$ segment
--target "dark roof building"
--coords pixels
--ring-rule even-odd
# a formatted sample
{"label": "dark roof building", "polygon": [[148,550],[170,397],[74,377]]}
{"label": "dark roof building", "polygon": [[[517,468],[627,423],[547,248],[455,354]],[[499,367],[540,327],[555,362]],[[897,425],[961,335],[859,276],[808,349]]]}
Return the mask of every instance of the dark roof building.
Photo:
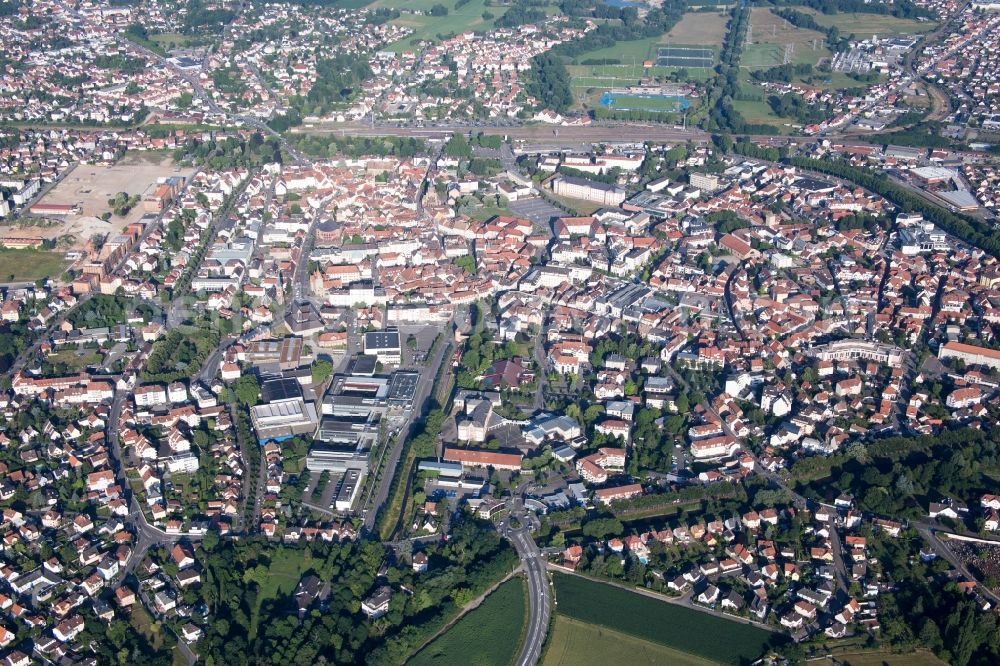
{"label": "dark roof building", "polygon": [[284,320],[290,331],[297,335],[310,335],[321,332],[325,329],[325,325],[318,311],[312,303],[305,301],[301,301],[292,305]]}

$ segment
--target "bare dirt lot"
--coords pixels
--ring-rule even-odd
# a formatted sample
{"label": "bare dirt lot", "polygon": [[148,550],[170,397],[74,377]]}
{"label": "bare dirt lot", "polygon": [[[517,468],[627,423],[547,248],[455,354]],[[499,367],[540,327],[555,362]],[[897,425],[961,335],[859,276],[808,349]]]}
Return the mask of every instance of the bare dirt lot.
{"label": "bare dirt lot", "polygon": [[128,154],[114,166],[78,165],[41,199],[43,203],[78,205],[80,214],[68,216],[49,226],[13,227],[11,235],[40,236],[47,239],[65,239],[60,248],[81,250],[92,236],[118,234],[126,225],[139,219],[144,214],[141,202],[123,217],[113,215],[107,223],[99,218],[102,214],[111,211],[107,201],[121,192],[141,196],[151,190],[158,178],[178,175],[189,176],[194,169],[174,167],[169,155],[162,153]]}

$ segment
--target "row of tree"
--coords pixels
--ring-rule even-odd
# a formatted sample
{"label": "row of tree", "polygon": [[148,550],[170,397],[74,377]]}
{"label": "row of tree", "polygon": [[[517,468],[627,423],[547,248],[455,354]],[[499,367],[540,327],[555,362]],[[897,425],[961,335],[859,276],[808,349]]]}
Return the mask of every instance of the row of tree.
{"label": "row of tree", "polygon": [[891,15],[900,18],[933,18],[931,11],[925,7],[919,6],[910,0],[897,0],[892,3],[876,3],[865,0],[773,0],[773,4],[780,6],[797,6],[806,7],[828,15],[840,13],[862,13],[886,15]]}
{"label": "row of tree", "polygon": [[288,138],[295,148],[309,155],[320,157],[331,157],[342,155],[354,158],[365,156],[392,156],[404,159],[427,153],[429,148],[423,139],[408,137],[361,137],[308,134],[294,134]]}

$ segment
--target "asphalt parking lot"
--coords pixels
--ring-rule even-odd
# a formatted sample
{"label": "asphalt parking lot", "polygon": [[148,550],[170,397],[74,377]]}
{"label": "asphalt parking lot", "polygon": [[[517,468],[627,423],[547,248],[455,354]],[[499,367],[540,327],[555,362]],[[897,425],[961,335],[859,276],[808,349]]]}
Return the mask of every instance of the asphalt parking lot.
{"label": "asphalt parking lot", "polygon": [[501,449],[508,450],[523,448],[528,447],[522,435],[520,427],[512,425],[505,425],[489,432],[489,436],[496,439]]}
{"label": "asphalt parking lot", "polygon": [[548,227],[552,218],[566,215],[563,211],[541,198],[533,198],[510,202],[507,207],[513,212],[520,216],[530,220],[536,224]]}
{"label": "asphalt parking lot", "polygon": [[[427,355],[435,339],[442,329],[440,325],[417,326],[413,325],[403,325],[399,327],[403,358],[402,368],[422,366],[426,359]],[[407,342],[411,334],[416,338],[416,346],[411,348]]]}

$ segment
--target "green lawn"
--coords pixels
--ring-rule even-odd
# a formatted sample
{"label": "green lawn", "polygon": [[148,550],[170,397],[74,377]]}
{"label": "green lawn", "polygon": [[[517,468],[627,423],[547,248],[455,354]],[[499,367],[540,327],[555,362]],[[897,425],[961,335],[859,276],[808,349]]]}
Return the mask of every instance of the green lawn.
{"label": "green lawn", "polygon": [[[641,76],[643,72],[642,65],[644,60],[656,60],[660,48],[670,46],[681,48],[711,49],[717,58],[719,49],[717,44],[683,44],[679,42],[666,42],[662,35],[638,40],[620,41],[613,46],[586,52],[577,55],[574,59],[574,64],[594,68],[627,68],[630,76],[636,77]],[[587,60],[617,60],[618,64],[606,65],[582,65]],[[692,67],[687,70],[692,73],[700,71],[711,73],[713,69]],[[652,67],[654,75],[664,70],[671,71],[676,68],[668,67]]]}
{"label": "green lawn", "polygon": [[[741,58],[741,66],[750,69],[764,69],[784,64],[785,45],[769,43],[755,43],[744,47]],[[829,50],[819,42],[814,50],[811,44],[794,44],[788,61],[792,64],[809,64],[816,65],[820,59],[831,56]]]}
{"label": "green lawn", "polygon": [[83,349],[67,348],[46,356],[46,360],[53,365],[64,364],[69,368],[71,372],[81,372],[86,366],[100,363],[104,357],[100,352],[90,349]]}
{"label": "green lawn", "polygon": [[733,106],[743,117],[749,123],[765,123],[779,125],[790,121],[787,119],[774,115],[768,104],[764,101],[734,100]]}
{"label": "green lawn", "polygon": [[306,571],[312,566],[312,560],[308,550],[286,549],[270,563],[268,580],[261,588],[258,596],[259,600],[274,598],[281,594],[286,594],[294,590],[302,575]]}
{"label": "green lawn", "polygon": [[714,71],[709,68],[683,68],[655,66],[646,71],[640,63],[636,65],[570,65],[566,68],[571,76],[571,87],[576,88],[586,88],[590,87],[606,89],[638,84],[641,78],[648,75],[658,78],[670,77],[682,69],[686,74],[683,80],[700,81],[708,79]]}
{"label": "green lawn", "polygon": [[193,41],[189,36],[178,33],[159,33],[159,34],[149,34],[149,40],[164,49],[169,50],[177,48],[183,48],[189,45]]}
{"label": "green lawn", "polygon": [[614,46],[581,53],[575,57],[574,61],[577,65],[585,60],[594,60],[617,59],[622,65],[631,65],[636,62],[640,67],[644,59],[655,59],[656,47],[662,43],[663,35],[642,39],[617,42]]}
{"label": "green lawn", "polygon": [[179,646],[175,646],[172,653],[172,666],[187,666],[188,663],[186,658],[179,648]]}
{"label": "green lawn", "polygon": [[786,47],[791,47],[787,54],[789,64],[817,64],[821,59],[830,57],[831,53],[825,46],[825,34],[811,30],[796,27],[767,8],[752,8],[751,13],[751,22],[752,33],[749,44],[744,45],[741,56],[740,65],[745,68],[755,69],[766,68],[783,64],[786,56]]}
{"label": "green lawn", "polygon": [[455,9],[456,0],[408,0],[404,2],[397,0],[379,0],[370,6],[376,8],[386,7],[399,9],[428,11],[434,4],[442,4],[449,9],[448,15],[437,17],[426,14],[420,15],[404,14],[391,22],[396,25],[405,26],[414,29],[414,33],[406,38],[386,46],[386,50],[402,51],[413,50],[419,40],[438,41],[440,36],[450,36],[467,31],[483,31],[492,27],[493,19],[488,22],[481,16],[487,10],[497,18],[505,14],[506,8],[499,6],[486,6],[485,0],[472,0],[460,8]]}
{"label": "green lawn", "polygon": [[682,71],[687,73],[682,80],[689,81],[706,81],[714,75],[715,73],[713,68],[705,68],[701,67],[697,68],[668,67],[664,66],[655,66],[650,69],[650,74],[655,77],[666,77]]}
{"label": "green lawn", "polygon": [[477,607],[460,619],[457,623],[419,652],[406,663],[410,666],[446,665],[457,664],[464,666],[503,666],[514,661],[520,649],[527,616],[526,584],[523,578],[518,577],[503,584]]}
{"label": "green lawn", "polygon": [[[835,90],[860,87],[866,87],[871,84],[862,83],[841,72],[830,72],[824,73],[816,72],[808,77],[796,77],[795,81],[806,85],[821,88],[825,90]],[[880,76],[880,81],[884,80],[885,76]]]}
{"label": "green lawn", "polygon": [[942,666],[946,663],[939,659],[932,653],[926,650],[920,650],[905,654],[896,654],[879,651],[864,651],[852,653],[846,652],[837,652],[835,656],[839,662],[849,666]]}
{"label": "green lawn", "polygon": [[130,610],[130,617],[132,626],[149,641],[150,645],[157,651],[163,646],[163,632],[160,623],[154,621],[153,619],[141,604],[134,604]]}
{"label": "green lawn", "polygon": [[[661,601],[616,587],[576,576],[555,573],[556,596],[559,613],[580,621],[601,626],[711,661],[727,664],[740,664],[760,657],[773,643],[788,640],[785,636],[716,616]],[[712,640],[723,635],[726,640]]]}
{"label": "green lawn", "polygon": [[769,93],[759,86],[747,83],[742,83],[741,88],[742,95],[750,97],[755,97],[759,99],[737,99],[733,101],[733,106],[743,117],[746,122],[754,124],[769,124],[779,128],[784,132],[792,131],[790,125],[794,123],[793,119],[785,118],[775,115],[766,100]]}
{"label": "green lawn", "polygon": [[[656,66],[647,69],[642,66],[645,60],[655,60],[658,47],[663,46],[661,37],[621,42],[615,46],[582,54],[576,57],[573,64],[566,66],[571,78],[570,83],[577,105],[585,109],[596,107],[603,92],[610,89],[638,85],[643,77],[650,76],[654,79],[669,80],[680,72],[682,81],[705,81],[715,73],[712,68],[688,68]],[[617,59],[621,64],[587,65],[578,63],[591,59]]]}
{"label": "green lawn", "polygon": [[550,191],[546,191],[546,196],[563,205],[568,207],[574,211],[576,215],[584,216],[591,215],[604,206],[600,204],[585,200],[556,195]]}
{"label": "green lawn", "polygon": [[657,77],[668,76],[681,69],[686,69],[689,80],[703,80],[709,78],[713,73],[712,68],[684,68],[655,66],[646,70],[640,62],[636,64],[602,65],[568,65],[567,69],[573,79],[573,85],[578,85],[577,79],[588,78],[598,81],[603,85],[609,85],[613,79],[622,79],[616,84],[631,83],[638,83],[639,79],[648,74]]}
{"label": "green lawn", "polygon": [[51,277],[58,280],[68,265],[61,252],[37,250],[24,250],[0,249],[0,282],[34,281],[41,278]]}
{"label": "green lawn", "polygon": [[257,607],[253,609],[251,634],[256,635],[258,619],[260,608],[264,601],[276,598],[280,594],[290,594],[295,588],[304,573],[312,567],[313,564],[309,550],[286,549],[277,551],[269,566],[269,574],[264,584],[260,588],[257,597]]}
{"label": "green lawn", "polygon": [[493,206],[485,206],[464,212],[471,218],[480,221],[485,221],[497,216],[519,217],[514,212],[507,208],[500,208]]}

